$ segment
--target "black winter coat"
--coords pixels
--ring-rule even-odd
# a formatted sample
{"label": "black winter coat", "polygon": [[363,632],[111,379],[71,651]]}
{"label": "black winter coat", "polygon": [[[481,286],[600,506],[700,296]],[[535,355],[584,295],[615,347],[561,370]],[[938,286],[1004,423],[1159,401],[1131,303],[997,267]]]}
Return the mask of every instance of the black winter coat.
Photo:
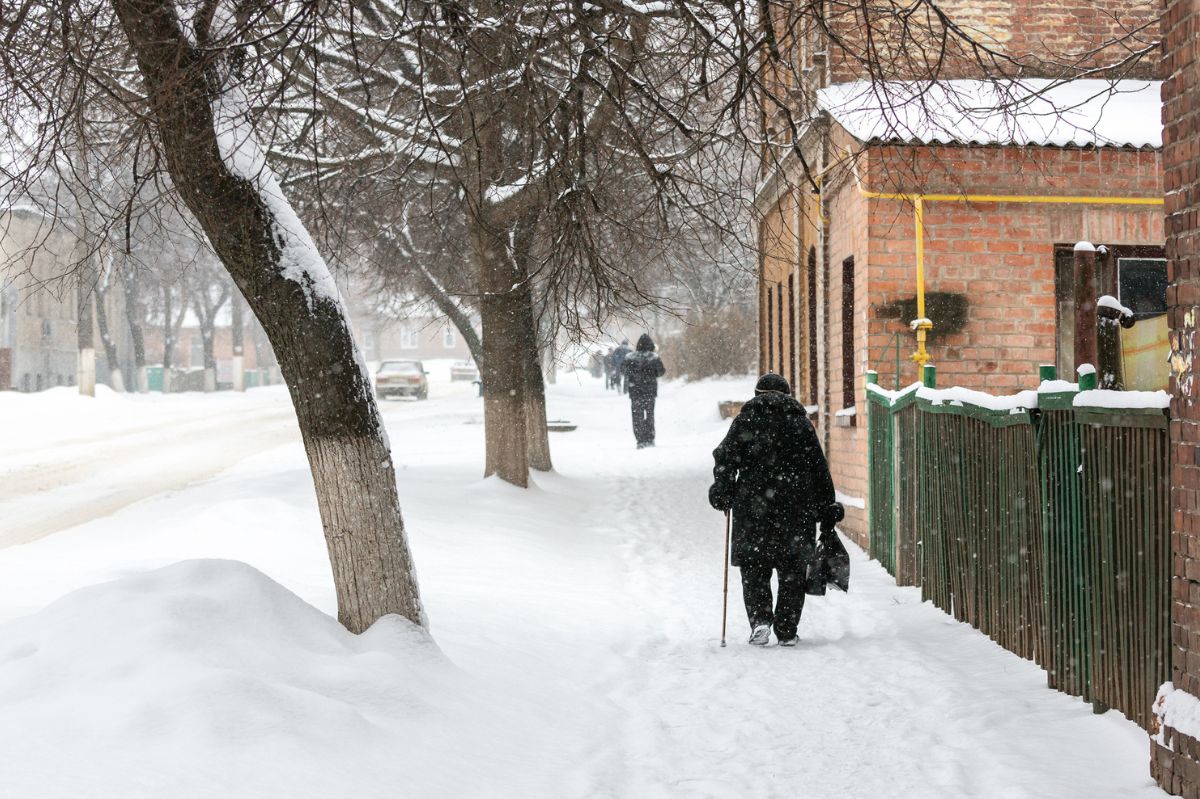
{"label": "black winter coat", "polygon": [[656,397],[658,379],[665,374],[665,368],[659,356],[654,351],[643,351],[639,350],[626,356],[621,368],[622,372],[626,379],[626,390],[632,400]]}
{"label": "black winter coat", "polygon": [[834,485],[817,436],[802,406],[791,396],[773,392],[756,396],[743,406],[726,436],[714,452],[714,482],[709,493],[710,503],[718,510],[733,510],[731,565],[774,565],[794,559],[808,560],[813,558],[815,527],[823,512],[835,503]]}

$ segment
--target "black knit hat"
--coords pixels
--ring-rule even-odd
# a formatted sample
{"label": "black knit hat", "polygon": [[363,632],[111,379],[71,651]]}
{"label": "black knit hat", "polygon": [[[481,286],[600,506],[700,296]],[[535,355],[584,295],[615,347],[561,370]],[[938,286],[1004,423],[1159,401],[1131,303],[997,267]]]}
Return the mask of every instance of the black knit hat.
{"label": "black knit hat", "polygon": [[779,393],[787,395],[791,394],[790,387],[786,379],[780,375],[773,373],[767,373],[760,377],[756,384],[755,391],[755,395],[771,392]]}

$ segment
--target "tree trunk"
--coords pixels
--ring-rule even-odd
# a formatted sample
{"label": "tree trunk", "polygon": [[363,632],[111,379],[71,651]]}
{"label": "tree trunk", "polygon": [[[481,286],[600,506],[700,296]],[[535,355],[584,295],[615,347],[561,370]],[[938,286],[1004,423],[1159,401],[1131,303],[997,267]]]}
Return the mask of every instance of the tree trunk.
{"label": "tree trunk", "polygon": [[516,274],[512,290],[519,298],[520,310],[520,344],[524,357],[524,370],[527,444],[530,468],[540,471],[549,471],[553,470],[548,433],[545,397],[545,384],[540,361],[540,352],[537,320],[534,311],[534,300],[530,276],[529,263],[532,243],[531,238],[536,226],[536,216],[518,225],[517,232],[513,239],[514,244],[513,261]]}
{"label": "tree trunk", "polygon": [[424,625],[424,615],[398,501],[394,469],[374,397],[329,270],[266,165],[251,171],[220,147],[243,136],[238,154],[254,156],[257,145],[244,119],[233,131],[225,128],[231,121],[214,118],[213,101],[227,100],[208,87],[206,73],[221,51],[190,45],[182,33],[172,0],[112,0],[134,51],[155,121],[167,169],[180,195],[204,229],[217,254],[252,307],[272,344],[291,394],[311,468],[337,592],[339,621],[352,631],[361,632],[383,615],[394,613]]}
{"label": "tree trunk", "polygon": [[107,276],[97,286],[95,301],[95,311],[97,325],[109,372],[111,387],[114,391],[124,392],[124,382],[119,361],[119,355],[109,327],[107,307],[108,291],[107,287],[103,287]]}
{"label": "tree trunk", "polygon": [[508,483],[527,488],[529,464],[527,432],[526,371],[523,295],[513,289],[517,277],[505,233],[490,230],[486,221],[477,217],[471,221],[471,238],[480,272],[482,345],[483,360],[480,366],[484,390],[486,459],[484,476],[497,475]]}
{"label": "tree trunk", "polygon": [[234,391],[245,391],[244,368],[244,329],[243,314],[244,300],[235,291],[231,299],[231,331],[232,353],[232,387]]}
{"label": "tree trunk", "polygon": [[549,441],[546,410],[544,377],[542,372],[540,354],[531,310],[526,321],[529,323],[527,329],[532,335],[526,344],[526,366],[525,370],[526,388],[527,432],[530,468],[541,471],[549,471],[553,470]]}
{"label": "tree trunk", "polygon": [[175,365],[175,330],[174,321],[175,293],[169,283],[162,283],[162,394],[170,394],[170,371]]}
{"label": "tree trunk", "polygon": [[141,292],[136,275],[131,274],[131,270],[123,267],[120,272],[124,297],[125,313],[131,336],[135,369],[135,374],[129,382],[139,392],[147,392],[145,349],[142,327],[142,313]]}
{"label": "tree trunk", "polygon": [[215,337],[217,315],[226,298],[224,291],[215,304],[211,303],[208,295],[209,287],[201,285],[197,289],[194,299],[194,309],[199,322],[199,328],[202,346],[202,353],[204,373],[204,380],[203,391],[212,392],[216,390],[216,364],[214,343]]}
{"label": "tree trunk", "polygon": [[77,289],[77,327],[78,361],[77,374],[79,391],[81,395],[94,397],[96,390],[96,363],[94,341],[94,322],[93,307],[94,293],[97,281],[97,272],[92,261],[93,256],[89,256],[79,278]]}

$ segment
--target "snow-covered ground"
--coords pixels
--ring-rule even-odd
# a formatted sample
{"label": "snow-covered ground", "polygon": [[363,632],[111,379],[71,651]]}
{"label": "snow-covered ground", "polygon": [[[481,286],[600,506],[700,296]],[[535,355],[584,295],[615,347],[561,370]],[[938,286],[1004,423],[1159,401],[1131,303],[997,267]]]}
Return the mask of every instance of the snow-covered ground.
{"label": "snow-covered ground", "polygon": [[[527,492],[482,479],[482,408],[470,384],[451,384],[435,372],[428,402],[385,402],[403,507],[430,616],[432,637],[393,619],[356,638],[332,621],[333,591],[304,455],[292,428],[248,451],[229,446],[236,433],[288,414],[287,394],[274,388],[233,395],[83,400],[60,392],[2,400],[3,425],[15,435],[0,448],[0,474],[30,474],[45,450],[65,461],[100,465],[134,436],[160,436],[147,447],[230,467],[212,477],[202,469],[67,530],[53,523],[32,537],[18,529],[33,515],[24,494],[0,494],[0,543],[38,539],[0,549],[0,797],[223,797],[850,797],[1163,797],[1149,778],[1147,736],[1115,713],[1095,717],[1085,703],[1045,688],[1045,674],[919,600],[852,547],[852,591],[809,600],[795,650],[748,648],[735,571],[731,576],[730,645],[719,648],[723,519],[706,504],[712,449],[725,431],[715,403],[749,395],[750,380],[665,385],[658,405],[658,448],[635,451],[625,401],[586,376],[564,375],[550,390],[550,416],[577,421],[578,430],[552,437],[556,469]],[[76,473],[33,487],[43,516],[54,517],[57,497],[74,514],[90,475],[80,466]],[[214,426],[173,438],[152,431],[202,420]]]}

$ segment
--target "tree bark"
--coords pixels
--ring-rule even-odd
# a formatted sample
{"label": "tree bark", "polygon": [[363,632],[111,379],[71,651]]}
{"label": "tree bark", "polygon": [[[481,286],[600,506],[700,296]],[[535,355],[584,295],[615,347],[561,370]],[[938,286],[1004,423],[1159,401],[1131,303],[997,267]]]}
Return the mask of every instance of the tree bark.
{"label": "tree bark", "polygon": [[518,321],[524,358],[524,370],[527,444],[529,467],[539,471],[553,470],[548,433],[545,397],[545,384],[541,366],[539,339],[529,267],[533,234],[536,228],[536,216],[518,225],[513,241],[513,262],[516,273],[512,291],[519,297],[520,315]]}
{"label": "tree bark", "polygon": [[243,315],[244,299],[235,292],[231,298],[231,327],[232,365],[232,387],[234,391],[245,391],[244,368],[244,330]]}
{"label": "tree bark", "polygon": [[120,392],[124,391],[124,381],[120,366],[118,352],[109,327],[107,307],[108,294],[107,275],[97,285],[95,301],[95,312],[97,325],[107,364],[112,390]]}
{"label": "tree bark", "polygon": [[163,324],[162,389],[163,393],[170,393],[172,389],[172,375],[174,367],[174,357],[181,329],[187,313],[187,305],[186,298],[188,291],[186,277],[181,276],[178,288],[180,301],[177,314],[174,314],[175,287],[166,281],[161,286],[163,309]]}
{"label": "tree bark", "polygon": [[[217,254],[257,316],[273,346],[291,394],[311,468],[337,592],[339,621],[352,631],[361,632],[383,615],[395,613],[423,625],[424,616],[399,506],[393,466],[378,410],[339,298],[320,287],[333,283],[310,238],[291,212],[273,177],[234,172],[222,156],[212,104],[221,90],[210,88],[207,73],[221,53],[187,43],[170,0],[112,0],[135,54],[154,117],[167,169],[180,195],[204,229]],[[298,251],[316,260],[288,263],[305,269],[296,279],[284,274],[285,254]]]}
{"label": "tree bark", "polygon": [[94,293],[98,276],[93,261],[94,253],[88,257],[80,276],[77,291],[77,298],[78,388],[81,395],[94,397],[96,389],[96,366],[94,334]]}
{"label": "tree bark", "polygon": [[475,218],[471,224],[471,238],[480,272],[482,297],[480,302],[483,360],[480,366],[484,390],[485,420],[485,476],[495,475],[514,485],[527,488],[529,468],[526,395],[526,366],[523,295],[513,288],[518,279],[505,233],[491,229],[486,220]]}
{"label": "tree bark", "polygon": [[145,349],[141,311],[142,307],[140,286],[135,275],[131,274],[131,270],[123,268],[120,273],[121,277],[127,323],[130,330],[134,361],[135,373],[128,382],[139,392],[145,393],[148,389],[146,371]]}
{"label": "tree bark", "polygon": [[212,287],[202,281],[197,287],[192,302],[199,322],[204,372],[204,392],[214,392],[217,387],[217,366],[215,356],[215,337],[217,316],[229,293],[227,287],[223,286],[214,302],[208,294]]}

